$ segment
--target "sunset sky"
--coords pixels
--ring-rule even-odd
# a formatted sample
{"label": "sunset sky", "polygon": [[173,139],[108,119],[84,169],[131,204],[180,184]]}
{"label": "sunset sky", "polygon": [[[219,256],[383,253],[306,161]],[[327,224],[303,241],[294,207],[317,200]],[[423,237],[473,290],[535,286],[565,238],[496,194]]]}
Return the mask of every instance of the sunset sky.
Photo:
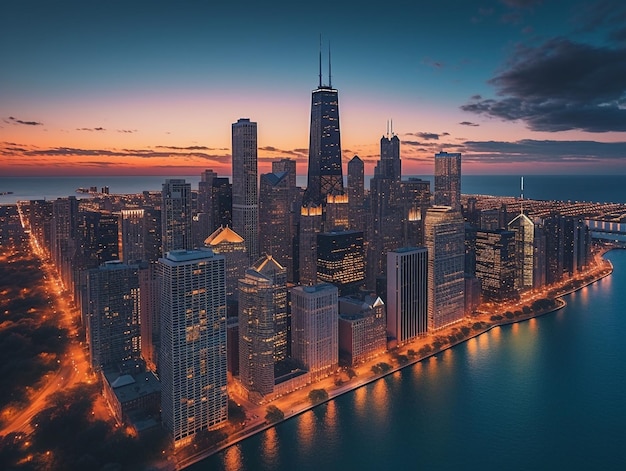
{"label": "sunset sky", "polygon": [[400,1],[359,4],[352,2],[237,1],[233,2],[135,0],[101,1],[6,1],[0,10],[0,175],[192,175],[209,168],[230,176],[231,124],[244,116],[258,123],[259,173],[268,172],[272,158],[297,158],[299,174],[306,174],[311,91],[318,86],[320,35],[322,39],[323,83],[328,84],[328,49],[330,43],[333,87],[339,90],[340,123],[344,164],[357,154],[366,162],[366,172],[371,175],[389,119],[401,140],[402,174],[432,174],[436,151],[462,152],[464,174],[626,173],[626,2],[559,0]]}

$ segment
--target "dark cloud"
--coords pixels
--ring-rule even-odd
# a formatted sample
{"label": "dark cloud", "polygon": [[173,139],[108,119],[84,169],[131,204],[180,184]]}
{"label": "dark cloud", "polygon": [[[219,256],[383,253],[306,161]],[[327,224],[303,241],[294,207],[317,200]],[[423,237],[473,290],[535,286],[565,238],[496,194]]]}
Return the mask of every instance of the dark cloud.
{"label": "dark cloud", "polygon": [[480,126],[479,124],[468,121],[463,121],[459,123],[461,125],[475,127]]}
{"label": "dark cloud", "polygon": [[25,125],[36,126],[43,125],[43,123],[34,121],[26,121],[14,118],[15,117],[11,116],[9,118],[10,122],[14,123],[15,124],[20,124]]}
{"label": "dark cloud", "polygon": [[120,129],[122,130],[117,130],[117,132],[122,133],[135,133],[138,131],[136,130],[130,130]]}
{"label": "dark cloud", "polygon": [[534,131],[560,131],[578,129],[593,132],[626,131],[626,48],[597,47],[558,38],[550,40],[536,48],[519,47],[514,57],[507,65],[507,69],[489,81],[497,88],[498,99],[475,99],[460,108],[466,111],[496,117],[508,121],[522,120]]}
{"label": "dark cloud", "polygon": [[78,128],[75,130],[80,131],[105,131],[106,129],[102,127],[90,128],[86,128],[82,127],[84,128]]}
{"label": "dark cloud", "polygon": [[626,161],[626,142],[615,142],[607,143],[595,141],[573,141],[539,140],[527,139],[513,142],[497,141],[465,141],[464,146],[464,160],[480,161],[484,163],[493,162],[519,163],[538,162],[595,162],[599,160],[609,160]]}
{"label": "dark cloud", "polygon": [[419,137],[423,138],[421,139],[432,140],[438,140],[439,138],[439,134],[426,132],[418,132],[416,135]]}
{"label": "dark cloud", "polygon": [[162,149],[178,150],[187,151],[211,150],[216,150],[205,146],[193,146],[185,147],[165,146],[155,146],[155,148]]}

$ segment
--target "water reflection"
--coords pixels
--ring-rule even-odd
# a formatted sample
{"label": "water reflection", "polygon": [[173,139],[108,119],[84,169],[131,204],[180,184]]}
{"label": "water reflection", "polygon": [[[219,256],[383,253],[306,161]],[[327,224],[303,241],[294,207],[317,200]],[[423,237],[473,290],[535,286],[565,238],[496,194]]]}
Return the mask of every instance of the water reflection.
{"label": "water reflection", "polygon": [[269,428],[263,435],[262,445],[263,453],[263,457],[266,464],[269,468],[273,469],[277,467],[278,463],[277,463],[279,456],[278,454],[279,450],[279,438],[275,428]]}
{"label": "water reflection", "polygon": [[241,446],[240,444],[233,446],[229,447],[224,453],[224,463],[226,471],[238,471],[243,468]]}

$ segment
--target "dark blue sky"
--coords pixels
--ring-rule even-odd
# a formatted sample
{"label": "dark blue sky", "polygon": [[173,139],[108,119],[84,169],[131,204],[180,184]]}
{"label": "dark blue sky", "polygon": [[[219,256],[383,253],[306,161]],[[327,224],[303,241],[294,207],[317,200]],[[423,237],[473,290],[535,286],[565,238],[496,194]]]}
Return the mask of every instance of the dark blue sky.
{"label": "dark blue sky", "polygon": [[357,153],[370,165],[378,156],[378,141],[392,118],[394,131],[401,137],[404,168],[428,174],[434,152],[453,149],[464,153],[464,171],[475,173],[515,173],[524,171],[560,173],[624,171],[626,151],[626,8],[623,1],[512,0],[409,2],[370,5],[262,2],[142,1],[73,2],[23,1],[0,6],[0,155],[0,171],[18,174],[46,166],[74,171],[130,171],[131,167],[155,167],[167,172],[185,168],[224,167],[229,163],[230,124],[243,116],[258,121],[261,159],[292,155],[305,165],[311,90],[317,86],[319,42],[322,35],[324,83],[328,82],[328,46],[332,53],[332,85],[340,90],[342,145],[347,160]]}

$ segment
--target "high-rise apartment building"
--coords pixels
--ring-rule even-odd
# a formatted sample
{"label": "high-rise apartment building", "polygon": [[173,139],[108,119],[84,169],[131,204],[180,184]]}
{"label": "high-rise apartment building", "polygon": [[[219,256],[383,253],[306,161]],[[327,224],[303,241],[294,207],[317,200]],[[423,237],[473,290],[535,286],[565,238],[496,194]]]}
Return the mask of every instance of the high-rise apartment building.
{"label": "high-rise apartment building", "polygon": [[239,375],[241,384],[249,392],[251,399],[273,393],[275,380],[274,367],[276,362],[287,359],[287,336],[288,332],[287,305],[286,270],[271,256],[265,255],[246,271],[245,275],[239,282]]}
{"label": "high-rise apartment building", "polygon": [[464,268],[465,264],[464,221],[460,212],[448,206],[433,206],[427,210],[425,221],[425,244],[428,250],[428,326],[430,332],[462,320],[464,316]]}
{"label": "high-rise apartment building", "polygon": [[419,336],[427,334],[428,327],[428,250],[424,247],[403,247],[387,253],[387,330],[389,337],[399,344],[403,344]]}
{"label": "high-rise apartment building", "polygon": [[516,261],[515,278],[515,288],[520,291],[531,289],[535,286],[535,273],[534,269],[535,263],[535,224],[526,214],[521,213],[508,223],[508,230],[515,232],[515,257]]}
{"label": "high-rise apartment building", "polygon": [[257,260],[259,252],[258,245],[259,241],[258,202],[258,195],[257,144],[257,123],[247,118],[240,118],[237,122],[232,124],[232,206],[233,230],[244,238],[247,250],[250,265]]}
{"label": "high-rise apartment building", "polygon": [[162,390],[162,420],[165,427],[172,435],[176,445],[187,443],[198,431],[220,427],[226,422],[228,411],[226,338],[226,300],[224,258],[206,247],[195,250],[176,250],[168,252],[159,262],[161,293],[161,343],[159,367]]}
{"label": "high-rise apartment building", "polygon": [[292,358],[298,362],[309,371],[313,380],[326,376],[338,366],[338,289],[331,284],[323,283],[310,286],[297,286],[291,290],[291,308]]}
{"label": "high-rise apartment building", "polygon": [[119,261],[109,261],[96,268],[88,270],[87,276],[86,331],[89,348],[91,365],[96,370],[129,360],[139,359],[141,352],[140,319],[140,294],[138,266],[125,264]]}
{"label": "high-rise apartment building", "polygon": [[298,250],[298,279],[300,284],[307,285],[312,285],[316,283],[317,267],[317,234],[321,232],[323,209],[321,205],[310,204],[301,208],[298,239],[299,243]]}
{"label": "high-rise apartment building", "polygon": [[450,206],[455,209],[460,210],[461,204],[461,153],[456,153],[440,152],[435,155],[434,196],[434,205]]}
{"label": "high-rise apartment building", "polygon": [[186,250],[192,248],[192,200],[191,183],[186,183],[184,179],[166,179],[162,186],[162,198],[161,215],[162,229],[161,233],[162,239],[162,255],[173,250]]}

